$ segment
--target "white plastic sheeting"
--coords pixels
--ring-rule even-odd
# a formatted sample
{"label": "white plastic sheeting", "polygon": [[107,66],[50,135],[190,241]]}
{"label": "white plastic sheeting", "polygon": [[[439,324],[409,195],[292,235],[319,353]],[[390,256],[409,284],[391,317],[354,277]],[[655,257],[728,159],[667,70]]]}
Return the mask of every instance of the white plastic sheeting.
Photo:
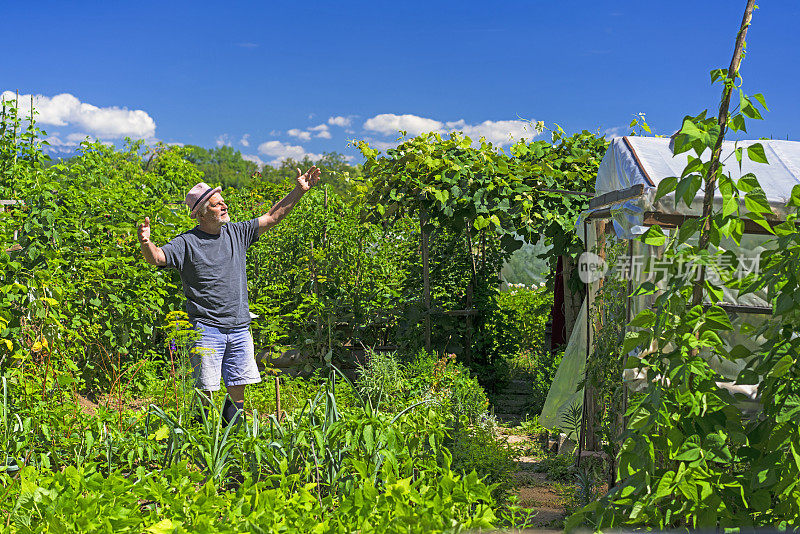
{"label": "white plastic sheeting", "polygon": [[[619,237],[628,238],[643,232],[642,221],[644,212],[649,211],[671,214],[700,215],[702,211],[703,188],[701,188],[691,206],[687,207],[682,200],[676,207],[674,193],[654,202],[657,186],[664,178],[680,176],[688,161],[689,155],[695,156],[693,151],[673,156],[669,138],[635,137],[620,137],[613,139],[599,167],[595,188],[597,196],[614,191],[621,191],[638,184],[644,184],[644,194],[640,197],[615,203],[585,212],[578,221],[579,227],[586,215],[593,211],[610,208],[616,232]],[[745,174],[752,173],[757,177],[777,218],[785,219],[785,204],[791,196],[791,189],[800,183],[800,142],[772,140],[723,142],[721,160],[725,166],[723,171],[736,181]],[[761,143],[769,164],[756,163],[744,156],[740,167],[734,156],[734,149],[745,148],[755,143]],[[702,156],[705,161],[711,156],[708,149]],[[717,202],[721,203],[721,197],[716,195]]]}
{"label": "white plastic sheeting", "polygon": [[[658,184],[668,177],[680,177],[692,152],[673,155],[668,138],[625,137],[613,139],[599,167],[595,188],[597,196],[616,191],[623,191],[639,184],[645,186],[641,196],[598,207],[583,213],[577,223],[577,233],[583,240],[586,217],[594,211],[610,209],[616,237],[620,239],[631,239],[647,230],[643,224],[645,212],[698,216],[702,214],[703,188],[699,190],[690,207],[681,199],[676,205],[674,193],[654,201]],[[756,176],[771,206],[775,220],[785,220],[787,202],[794,186],[800,184],[800,142],[767,140],[723,142],[721,159],[724,165],[724,172],[736,181],[750,172]],[[587,305],[585,301],[560,365],[539,419],[544,427],[559,427],[563,413],[574,403],[583,403],[583,388],[578,387],[584,377],[587,348],[592,342],[586,323]],[[766,315],[730,312],[734,331],[722,333],[721,337],[728,349],[740,343],[755,350],[759,342],[740,332],[743,324],[757,325],[768,319]],[[746,234],[736,248],[739,258],[754,258],[775,246],[771,236]],[[746,362],[729,360],[707,353],[707,362],[725,379],[733,381]],[[734,290],[724,289],[724,303],[760,307],[770,307],[764,291],[739,297]],[[745,156],[740,166],[734,155],[734,149],[761,142],[769,164],[756,163]],[[750,408],[756,404],[756,386],[735,386],[732,381],[717,383],[750,402]],[[660,257],[662,251],[634,239],[632,253],[644,263],[648,258]],[[647,379],[640,371],[626,370],[623,380],[632,389],[639,389]],[[640,310],[653,306],[654,296],[631,298],[632,317]],[[587,224],[587,250],[592,250],[596,240],[594,224]],[[633,276],[634,288],[645,280],[642,272]],[[704,161],[711,156],[708,149],[703,155]],[[716,194],[715,200],[721,207],[721,196]],[[589,287],[590,302],[595,288]]]}
{"label": "white plastic sheeting", "polygon": [[560,364],[554,377],[541,413],[539,417],[539,424],[546,428],[561,428],[563,424],[562,415],[574,404],[583,405],[584,389],[578,385],[583,381],[585,373],[587,333],[587,322],[586,317],[587,311],[586,301],[584,300]]}

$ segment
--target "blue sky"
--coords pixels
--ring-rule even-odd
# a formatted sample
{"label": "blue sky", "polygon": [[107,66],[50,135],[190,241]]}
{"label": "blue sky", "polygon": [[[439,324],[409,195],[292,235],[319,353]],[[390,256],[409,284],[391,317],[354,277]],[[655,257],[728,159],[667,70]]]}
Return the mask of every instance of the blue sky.
{"label": "blue sky", "polygon": [[[411,132],[462,129],[473,137],[484,136],[502,146],[534,133],[526,121],[560,124],[568,133],[584,129],[622,135],[635,114],[644,112],[655,133],[670,134],[678,128],[683,116],[709,109],[716,114],[720,86],[710,86],[709,70],[728,66],[745,3],[741,0],[678,2],[620,1],[436,2],[201,2],[77,2],[40,0],[3,5],[0,38],[4,52],[0,67],[0,90],[37,95],[41,126],[48,131],[55,153],[69,153],[85,135],[116,143],[124,136],[211,147],[226,143],[263,164],[336,150],[360,162],[358,151],[347,147],[348,139],[367,139],[380,148],[392,146],[400,127]],[[746,137],[800,138],[797,66],[800,62],[800,1],[768,1],[756,12],[748,36],[748,53],[742,67],[745,93],[763,93],[771,110],[764,121],[751,123]]]}

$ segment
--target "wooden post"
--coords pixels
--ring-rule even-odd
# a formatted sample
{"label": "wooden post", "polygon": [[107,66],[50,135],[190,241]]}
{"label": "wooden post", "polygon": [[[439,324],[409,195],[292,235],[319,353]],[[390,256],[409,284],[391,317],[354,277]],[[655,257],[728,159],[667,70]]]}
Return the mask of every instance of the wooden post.
{"label": "wooden post", "polygon": [[577,267],[576,262],[567,254],[562,257],[562,278],[564,290],[564,302],[563,307],[565,323],[565,332],[566,336],[565,341],[568,343],[574,329],[581,306],[583,302],[585,291],[578,291],[574,292],[570,287],[569,283]]}
{"label": "wooden post", "polygon": [[324,198],[323,211],[325,219],[323,225],[323,249],[327,249],[327,224],[328,202],[328,187],[326,183],[323,188],[324,194]]}
{"label": "wooden post", "polygon": [[467,251],[471,262],[472,274],[472,281],[474,285],[477,280],[477,268],[474,256],[472,252],[472,243],[471,236],[469,230],[469,226],[467,226],[466,233],[466,241]]}
{"label": "wooden post", "polygon": [[423,287],[423,304],[425,316],[425,348],[428,353],[431,349],[431,336],[430,307],[431,309],[430,296],[429,267],[428,248],[428,236],[424,229],[426,221],[426,213],[421,209],[419,214],[420,220],[421,243],[422,265]]}
{"label": "wooden post", "polygon": [[[471,313],[466,314],[467,340],[465,346],[465,351],[464,355],[465,363],[468,365],[472,363],[472,356],[471,347],[473,335],[473,317]],[[467,288],[467,310],[471,311],[473,307],[473,286],[471,283]]]}
{"label": "wooden post", "polygon": [[281,398],[280,395],[280,379],[277,375],[274,378],[275,391],[276,405],[276,419],[280,422],[282,419]]}
{"label": "wooden post", "polygon": [[[601,411],[597,404],[597,392],[593,384],[592,378],[588,372],[591,356],[591,352],[587,353],[585,390],[584,401],[585,432],[584,439],[584,451],[600,451],[600,445],[597,433],[597,426]],[[607,224],[605,220],[595,222],[595,230],[597,238],[596,253],[601,259],[606,260],[606,234]],[[591,348],[590,341],[594,338],[593,333],[601,329],[603,324],[602,312],[598,310],[594,322],[587,321],[587,325],[594,328],[587,335],[587,342]],[[587,315],[591,313],[591,300],[590,289],[587,283]],[[599,289],[603,286],[603,279],[598,280]]]}
{"label": "wooden post", "polygon": [[[310,248],[311,271],[314,291],[318,304],[319,302],[320,292],[314,255],[314,243],[312,238]],[[316,322],[315,341],[320,342],[322,334],[322,330],[321,313],[316,313]]]}
{"label": "wooden post", "polygon": [[[613,437],[618,443],[627,426],[627,421],[625,415],[627,412],[628,397],[627,386],[622,382],[621,389],[620,409],[616,416],[616,425],[617,435]],[[633,291],[633,268],[631,267],[626,282],[626,296],[625,325],[629,324],[631,320],[632,310],[632,299],[631,295]],[[610,454],[609,459],[608,488],[610,489],[614,487],[617,481],[616,474],[616,454]],[[627,253],[628,259],[628,267],[633,265],[633,240],[629,240]],[[620,366],[624,369],[624,363],[626,358],[626,354],[620,354]]]}
{"label": "wooden post", "polygon": [[[467,298],[466,306],[470,311],[473,307],[473,298],[474,288],[477,284],[477,269],[469,228],[469,222],[466,231],[466,240],[467,252],[471,261],[472,273],[472,279],[467,288],[466,298]],[[466,322],[467,332],[467,340],[465,347],[464,359],[466,364],[470,364],[472,360],[471,346],[473,330],[473,322],[472,315],[468,314]]]}

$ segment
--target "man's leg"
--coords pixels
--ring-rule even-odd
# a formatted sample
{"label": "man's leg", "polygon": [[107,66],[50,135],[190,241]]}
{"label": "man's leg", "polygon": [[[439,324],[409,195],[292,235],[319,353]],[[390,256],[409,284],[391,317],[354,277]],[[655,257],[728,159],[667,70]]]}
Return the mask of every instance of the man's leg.
{"label": "man's leg", "polygon": [[227,392],[231,399],[235,403],[244,403],[244,393],[245,385],[237,385],[235,386],[231,386],[227,387]]}
{"label": "man's leg", "polygon": [[246,385],[260,382],[261,378],[255,361],[253,340],[248,327],[229,332],[227,336],[227,348],[222,363],[222,374],[230,399],[226,401],[226,405],[223,412],[226,422],[232,420],[238,410],[243,410],[244,404],[244,390]]}
{"label": "man's leg", "polygon": [[[222,413],[224,424],[229,424],[234,418],[237,412],[244,409],[244,391],[245,385],[227,387],[228,399],[227,397]],[[242,412],[240,418],[244,417]]]}
{"label": "man's leg", "polygon": [[200,401],[207,415],[209,407],[212,402],[212,392],[220,389],[221,366],[226,347],[225,336],[218,329],[197,323],[195,323],[194,327],[198,335],[190,352],[190,362],[195,382],[195,387],[201,390]]}

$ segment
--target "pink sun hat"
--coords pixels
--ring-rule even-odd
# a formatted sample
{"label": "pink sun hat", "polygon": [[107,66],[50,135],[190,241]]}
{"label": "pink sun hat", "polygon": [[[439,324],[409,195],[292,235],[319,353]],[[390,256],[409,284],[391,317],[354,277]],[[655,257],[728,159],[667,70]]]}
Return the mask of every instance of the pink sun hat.
{"label": "pink sun hat", "polygon": [[191,190],[186,194],[185,203],[190,210],[190,218],[195,219],[199,210],[210,197],[216,193],[221,191],[221,187],[212,188],[207,183],[201,182],[192,187]]}

